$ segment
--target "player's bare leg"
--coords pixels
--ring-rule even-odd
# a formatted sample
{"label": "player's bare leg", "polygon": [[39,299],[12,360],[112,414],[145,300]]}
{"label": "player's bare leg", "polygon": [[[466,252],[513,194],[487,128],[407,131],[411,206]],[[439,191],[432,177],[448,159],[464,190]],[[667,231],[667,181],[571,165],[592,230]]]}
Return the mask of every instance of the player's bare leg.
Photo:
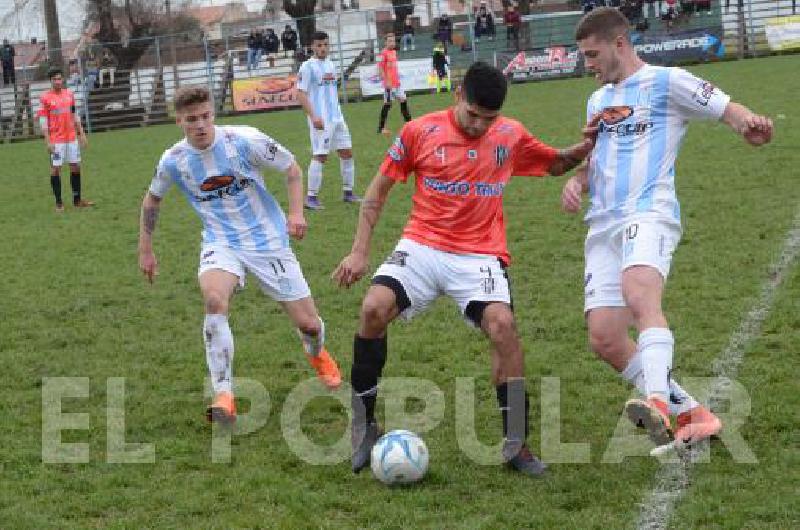
{"label": "player's bare leg", "polygon": [[214,400],[206,411],[207,420],[224,424],[232,424],[236,418],[236,410],[232,386],[232,366],[234,354],[233,337],[228,322],[228,315],[230,299],[239,280],[238,276],[229,272],[217,269],[212,269],[200,274],[199,282],[205,308],[204,335],[207,362],[214,392]]}
{"label": "player's bare leg", "polygon": [[307,297],[302,299],[281,304],[296,328],[302,343],[304,351],[309,362],[315,370],[320,381],[328,388],[335,389],[341,385],[341,377],[339,369],[335,361],[326,350],[324,343],[324,323],[318,314],[313,298]]}
{"label": "player's bare leg", "polygon": [[352,468],[355,473],[370,465],[370,456],[372,448],[382,433],[375,417],[375,405],[378,391],[377,385],[386,361],[387,349],[387,329],[389,324],[399,314],[395,292],[388,287],[381,285],[371,285],[362,303],[358,331],[354,340],[353,364],[351,372],[353,420],[351,432]]}
{"label": "player's bare leg", "polygon": [[524,367],[524,358],[513,315],[510,306],[504,303],[494,302],[485,306],[481,320],[481,328],[492,343],[492,377],[497,393],[498,404],[502,414],[504,439],[503,456],[511,468],[530,476],[541,476],[546,470],[544,463],[531,453],[527,446],[529,401],[525,388]]}

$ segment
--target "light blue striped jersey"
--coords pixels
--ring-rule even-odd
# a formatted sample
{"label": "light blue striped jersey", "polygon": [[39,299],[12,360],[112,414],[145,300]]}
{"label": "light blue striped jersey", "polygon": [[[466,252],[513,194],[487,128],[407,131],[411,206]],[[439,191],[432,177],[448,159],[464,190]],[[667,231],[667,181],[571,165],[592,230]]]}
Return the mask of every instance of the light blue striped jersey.
{"label": "light blue striped jersey", "polygon": [[224,245],[236,250],[276,250],[289,247],[289,242],[285,215],[278,203],[266,188],[261,172],[264,167],[284,172],[294,163],[294,156],[276,141],[253,127],[239,126],[216,126],[214,143],[206,150],[198,150],[190,146],[186,139],[180,141],[162,155],[149,189],[154,196],[163,197],[172,184],[176,184],[203,222],[203,244],[214,243]]}
{"label": "light blue striped jersey", "polygon": [[322,60],[312,57],[304,62],[299,69],[297,80],[297,89],[301,90],[307,94],[316,115],[324,120],[328,124],[344,120],[338,98],[336,67],[328,58]]}
{"label": "light blue striped jersey", "polygon": [[630,217],[655,217],[680,224],[680,209],[675,189],[674,168],[676,157],[690,118],[720,119],[731,98],[711,84],[680,68],[645,65],[634,74],[616,85],[608,84],[600,88],[590,97],[587,107],[587,120],[597,113],[602,114],[596,145],[591,155],[588,174],[591,205],[585,218],[592,232],[602,231]]}

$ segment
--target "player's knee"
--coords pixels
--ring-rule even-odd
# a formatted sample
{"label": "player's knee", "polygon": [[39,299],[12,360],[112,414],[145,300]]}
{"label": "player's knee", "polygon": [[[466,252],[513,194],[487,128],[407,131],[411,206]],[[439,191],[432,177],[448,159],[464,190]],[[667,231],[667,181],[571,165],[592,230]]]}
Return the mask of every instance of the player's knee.
{"label": "player's knee", "polygon": [[375,297],[367,296],[362,303],[361,314],[362,328],[371,332],[376,332],[384,330],[388,324],[391,312],[391,308],[387,307],[385,303]]}
{"label": "player's knee", "polygon": [[625,351],[625,343],[627,339],[627,334],[623,333],[622,335],[614,331],[606,329],[591,329],[589,335],[590,346],[593,352],[604,359],[612,357]]}
{"label": "player's knee", "polygon": [[488,307],[483,316],[483,328],[490,339],[499,340],[513,336],[517,333],[513,313],[509,310],[492,310]]}
{"label": "player's knee", "polygon": [[228,310],[228,300],[222,293],[214,291],[204,293],[204,299],[205,309],[207,314],[227,314]]}
{"label": "player's knee", "polygon": [[327,159],[327,155],[314,155],[314,159],[323,164],[326,163]]}
{"label": "player's knee", "polygon": [[342,150],[338,152],[340,159],[345,160],[351,159],[353,155],[352,150],[346,149]]}

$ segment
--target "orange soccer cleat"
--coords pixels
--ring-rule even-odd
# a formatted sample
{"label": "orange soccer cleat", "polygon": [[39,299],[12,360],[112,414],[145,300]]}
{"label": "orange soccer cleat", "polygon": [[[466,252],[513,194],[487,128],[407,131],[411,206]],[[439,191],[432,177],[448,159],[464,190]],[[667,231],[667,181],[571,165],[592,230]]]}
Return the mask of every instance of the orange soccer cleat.
{"label": "orange soccer cleat", "polygon": [[206,417],[209,422],[216,422],[225,425],[229,425],[235,422],[236,418],[236,408],[233,394],[231,392],[224,391],[216,393],[214,400],[210,406],[206,409]]}
{"label": "orange soccer cleat", "polygon": [[341,375],[336,361],[332,358],[324,347],[317,356],[307,355],[310,365],[316,370],[318,378],[322,381],[325,386],[332,390],[338,388],[341,383]]}
{"label": "orange soccer cleat", "polygon": [[700,404],[692,409],[677,416],[677,430],[674,437],[686,445],[691,445],[710,437],[718,434],[722,427],[720,419],[709,410]]}
{"label": "orange soccer cleat", "polygon": [[673,436],[668,407],[664,401],[654,398],[650,398],[646,400],[636,399],[632,399],[626,402],[625,407],[625,411],[631,421],[638,427],[646,429],[651,440],[658,446],[665,445],[672,441]]}

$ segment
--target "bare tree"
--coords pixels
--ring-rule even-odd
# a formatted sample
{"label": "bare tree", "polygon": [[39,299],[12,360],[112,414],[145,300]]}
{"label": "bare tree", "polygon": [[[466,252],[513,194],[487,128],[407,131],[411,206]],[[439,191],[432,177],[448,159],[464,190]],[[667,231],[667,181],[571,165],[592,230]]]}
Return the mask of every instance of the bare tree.
{"label": "bare tree", "polygon": [[59,21],[55,0],[44,0],[44,11],[47,36],[48,61],[51,67],[57,67],[63,69],[63,62],[62,45],[60,36]]}
{"label": "bare tree", "polygon": [[314,14],[316,6],[316,0],[283,0],[283,8],[285,12],[295,19],[297,24],[300,43],[304,47],[310,46],[311,42],[311,38],[316,29]]}

